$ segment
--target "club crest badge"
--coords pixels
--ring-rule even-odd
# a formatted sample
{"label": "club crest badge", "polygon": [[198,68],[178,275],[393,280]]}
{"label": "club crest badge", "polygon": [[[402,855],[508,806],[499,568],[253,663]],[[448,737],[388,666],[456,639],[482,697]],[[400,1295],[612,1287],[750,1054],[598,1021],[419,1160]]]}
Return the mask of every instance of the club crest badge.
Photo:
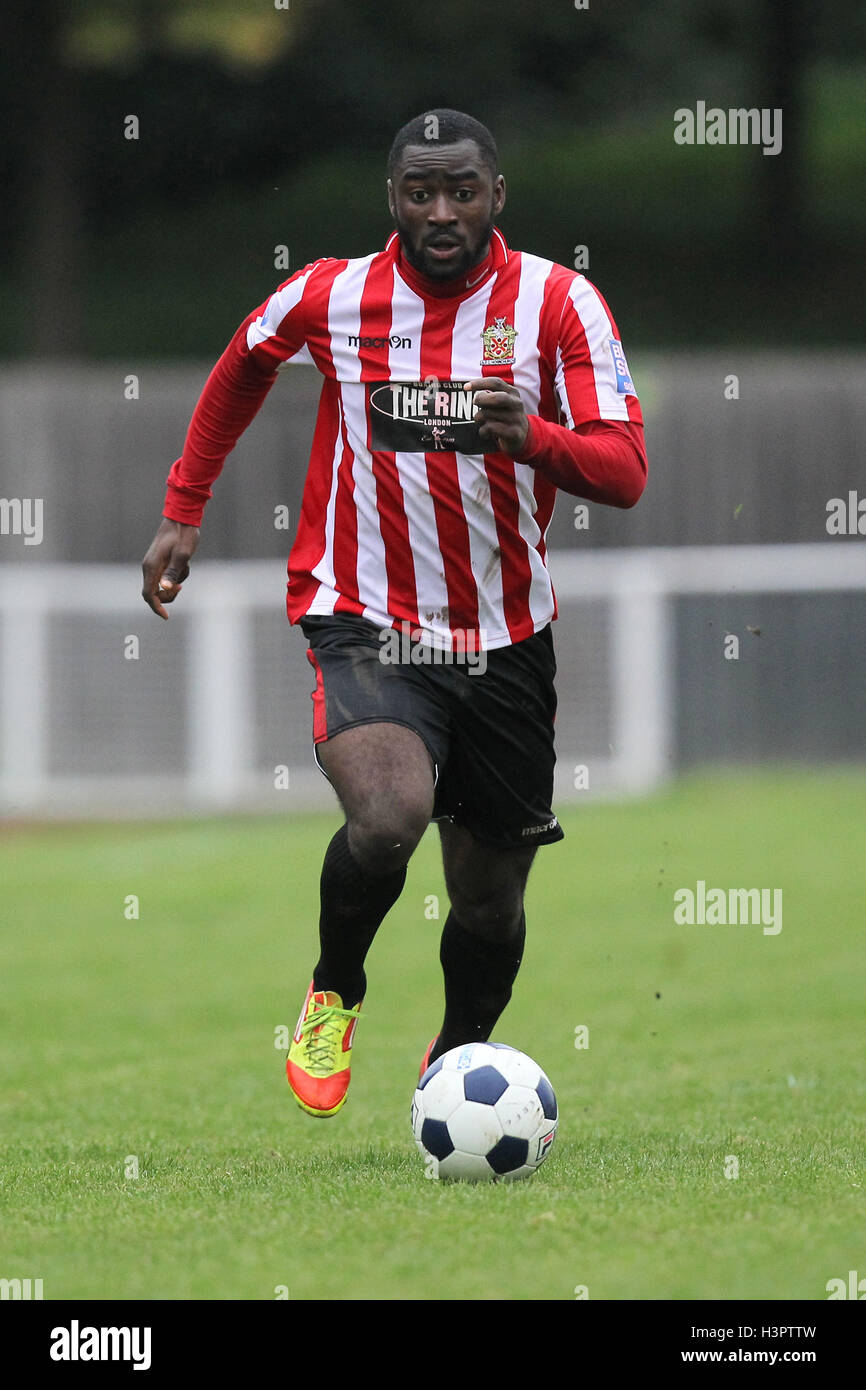
{"label": "club crest badge", "polygon": [[495,318],[493,324],[488,326],[481,335],[483,342],[482,365],[511,366],[515,361],[515,340],[518,333],[511,324],[507,323],[504,315]]}

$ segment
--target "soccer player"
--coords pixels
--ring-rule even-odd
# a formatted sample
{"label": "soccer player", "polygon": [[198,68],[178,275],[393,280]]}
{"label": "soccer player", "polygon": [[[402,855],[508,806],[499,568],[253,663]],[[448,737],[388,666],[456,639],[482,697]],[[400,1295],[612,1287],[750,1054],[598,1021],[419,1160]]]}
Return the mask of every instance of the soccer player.
{"label": "soccer player", "polygon": [[535,255],[512,251],[495,224],[506,202],[496,147],[488,128],[463,113],[439,109],[419,115],[396,134],[388,161],[387,198],[396,229],[382,251],[359,259],[320,259],[297,271],[244,320],[211,373],[192,417],[182,455],[170,470],[163,519],[143,563],[145,601],[163,619],[188,576],[205,504],[226,457],[288,362],[314,363],[324,380],[297,532],[288,563],[287,614],[304,632],[314,673],[314,756],[339,798],[346,819],[323,855],[318,957],[287,1060],[288,1085],[307,1114],[330,1117],[346,1102],[353,1040],[366,987],[365,958],[376,932],[403,889],[407,863],[431,819],[438,822],[450,910],[440,939],[446,1008],[440,1030],[426,1050],[421,1070],[452,1047],[488,1038],[509,1000],[524,950],[524,890],[536,849],[564,837],[551,805],[554,766],[555,660],[550,626],[557,613],[544,544],[557,489],[601,504],[631,508],[644,490],[647,467],[640,408],[614,321],[601,295],[581,274]]}

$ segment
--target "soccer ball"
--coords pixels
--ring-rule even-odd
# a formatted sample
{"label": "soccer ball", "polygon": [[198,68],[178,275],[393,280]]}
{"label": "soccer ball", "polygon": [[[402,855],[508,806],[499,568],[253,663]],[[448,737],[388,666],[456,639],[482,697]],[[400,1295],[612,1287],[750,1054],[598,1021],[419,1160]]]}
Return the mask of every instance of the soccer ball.
{"label": "soccer ball", "polygon": [[557,1102],[549,1080],[537,1063],[521,1052],[500,1043],[482,1042],[455,1048],[439,1057],[420,1078],[412,1103],[412,1128],[429,1176],[470,1181],[509,1181],[529,1176],[541,1165],[552,1147],[557,1127]]}

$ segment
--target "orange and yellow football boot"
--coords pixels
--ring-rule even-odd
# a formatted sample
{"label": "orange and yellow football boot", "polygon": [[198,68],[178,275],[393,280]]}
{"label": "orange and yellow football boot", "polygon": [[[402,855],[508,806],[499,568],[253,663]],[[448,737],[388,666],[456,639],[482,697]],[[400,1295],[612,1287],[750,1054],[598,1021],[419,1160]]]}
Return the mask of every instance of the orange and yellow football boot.
{"label": "orange and yellow football boot", "polygon": [[341,996],[333,991],[315,992],[311,981],[293,1037],[286,1063],[288,1083],[299,1105],[309,1114],[316,1117],[333,1116],[345,1102],[350,1079],[351,1049],[362,1001],[349,1010],[343,1008]]}
{"label": "orange and yellow football boot", "polygon": [[437,1043],[440,1035],[438,1033],[429,1043],[421,1063],[419,1071],[419,1081],[422,1079],[430,1064],[430,1056],[436,1043]]}

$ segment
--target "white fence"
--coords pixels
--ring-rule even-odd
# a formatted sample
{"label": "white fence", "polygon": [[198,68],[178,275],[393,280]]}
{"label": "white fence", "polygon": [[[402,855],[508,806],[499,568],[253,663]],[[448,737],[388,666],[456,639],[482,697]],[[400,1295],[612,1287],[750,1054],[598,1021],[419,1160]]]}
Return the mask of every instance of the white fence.
{"label": "white fence", "polygon": [[[194,811],[313,809],[336,804],[310,753],[312,671],[304,657],[304,636],[285,621],[285,562],[201,562],[197,562],[167,625],[150,613],[141,600],[137,566],[4,564],[0,570],[0,814],[6,817],[165,815]],[[554,631],[559,670],[557,799],[646,792],[671,773],[676,712],[683,697],[674,660],[673,603],[678,596],[866,593],[866,548],[861,541],[829,540],[822,544],[556,552],[549,556],[561,614]]]}

